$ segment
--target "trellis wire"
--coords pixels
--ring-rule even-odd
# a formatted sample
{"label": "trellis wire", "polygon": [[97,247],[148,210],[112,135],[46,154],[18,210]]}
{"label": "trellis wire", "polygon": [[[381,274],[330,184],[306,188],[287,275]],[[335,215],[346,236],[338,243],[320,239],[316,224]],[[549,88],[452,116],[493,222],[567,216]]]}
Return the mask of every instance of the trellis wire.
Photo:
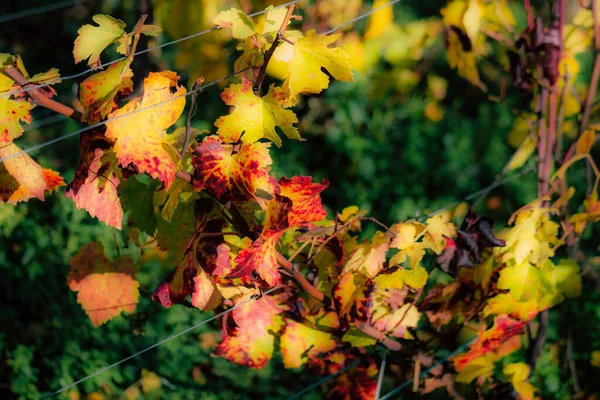
{"label": "trellis wire", "polygon": [[[87,376],[48,395],[41,398],[44,399],[50,398],[58,394],[107,371],[146,352],[189,332],[196,329],[201,326],[218,318],[223,316],[241,306],[257,299],[253,297],[234,306],[227,310],[213,316],[201,322],[162,340],[135,353],[97,371],[92,374]],[[274,291],[281,288],[275,287],[261,294],[265,296]]]}
{"label": "trellis wire", "polygon": [[0,24],[16,20],[57,10],[71,6],[75,6],[81,4],[89,2],[95,0],[67,0],[65,1],[60,1],[55,3],[37,7],[33,7],[28,9],[0,16]]}
{"label": "trellis wire", "polygon": [[[82,72],[53,79],[43,84],[33,85],[9,93],[3,94],[0,98],[5,98],[17,94],[26,92],[34,89],[46,87],[53,84],[82,77],[89,73],[108,66],[123,60],[127,57],[122,57],[115,60],[99,65],[98,67],[90,68]],[[171,41],[149,48],[135,52],[134,56],[143,54],[178,43],[221,29],[218,25],[209,29],[189,35],[185,37]],[[278,8],[287,6],[298,3],[303,0],[295,0],[290,2],[279,5],[273,8]],[[247,15],[251,17],[257,16],[266,13],[266,9]]]}
{"label": "trellis wire", "polygon": [[384,351],[380,367],[379,372],[376,391],[375,399],[378,399],[380,396],[386,365],[387,359],[387,353],[388,352]]}
{"label": "trellis wire", "polygon": [[[191,91],[183,95],[175,97],[148,107],[142,108],[128,114],[110,118],[95,124],[83,128],[67,134],[33,146],[22,150],[20,152],[0,158],[0,162],[16,157],[22,154],[26,154],[31,152],[51,145],[58,142],[77,135],[84,132],[104,125],[108,122],[114,120],[127,117],[146,110],[151,109],[172,101],[191,95],[196,91]],[[246,68],[209,83],[200,87],[202,90],[249,70],[251,67]],[[354,22],[362,18],[364,18],[372,14],[375,10],[372,10],[352,19]],[[343,23],[327,31],[327,32],[331,33],[347,25],[347,23]],[[387,4],[377,9],[377,10],[390,6],[398,2],[400,0],[394,0]],[[301,0],[297,0],[286,4],[296,4]],[[249,15],[254,16],[260,14],[260,12]]]}

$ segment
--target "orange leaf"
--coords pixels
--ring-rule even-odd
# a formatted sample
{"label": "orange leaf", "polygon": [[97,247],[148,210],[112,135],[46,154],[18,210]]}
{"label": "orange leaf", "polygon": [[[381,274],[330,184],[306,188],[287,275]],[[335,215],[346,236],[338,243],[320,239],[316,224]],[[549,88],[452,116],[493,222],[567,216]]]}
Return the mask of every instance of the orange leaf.
{"label": "orange leaf", "polygon": [[274,348],[274,336],[270,334],[268,330],[278,330],[277,324],[278,320],[276,316],[284,310],[272,296],[264,296],[258,300],[250,301],[252,294],[248,292],[237,300],[236,304],[245,303],[232,311],[231,315],[236,327],[231,335],[224,333],[223,338],[215,350],[215,354],[221,356],[234,363],[256,369],[260,369],[271,359]]}
{"label": "orange leaf", "polygon": [[86,209],[91,216],[97,218],[108,225],[120,230],[122,225],[123,213],[120,200],[117,193],[117,189],[120,182],[120,171],[116,164],[113,152],[96,148],[84,152],[73,181],[69,186],[65,194],[67,198],[72,198],[78,209]]}
{"label": "orange leaf", "polygon": [[222,201],[244,201],[253,199],[264,205],[265,201],[257,195],[257,191],[262,191],[272,195],[274,191],[274,182],[265,169],[272,163],[268,150],[269,144],[263,143],[256,143],[247,145],[243,144],[235,154],[231,145],[222,145],[217,137],[208,137],[198,146],[192,162],[195,169],[193,182],[196,190],[206,190]]}
{"label": "orange leaf", "polygon": [[256,270],[261,278],[271,287],[279,283],[281,277],[278,269],[276,244],[284,232],[280,232],[275,234],[266,240],[260,239],[254,242],[250,248],[242,250],[235,259],[236,266],[227,278],[237,278],[245,276]]}
{"label": "orange leaf", "polygon": [[22,153],[20,148],[13,143],[0,146],[0,158],[11,157],[2,162],[9,175],[13,177],[17,182],[29,196],[28,198],[35,197],[44,202],[44,193],[47,187],[42,169],[29,155]]}
{"label": "orange leaf", "polygon": [[144,96],[133,100],[123,107],[110,114],[106,126],[106,137],[115,140],[114,150],[116,154],[120,165],[125,167],[134,164],[140,172],[147,173],[154,178],[161,180],[167,188],[171,185],[177,172],[175,163],[166,149],[165,130],[174,124],[180,116],[185,106],[185,88],[177,85],[178,76],[174,72],[168,71],[157,73],[151,73],[144,81]]}
{"label": "orange leaf", "polygon": [[328,187],[329,183],[325,178],[321,183],[312,183],[312,177],[308,176],[295,176],[290,179],[283,177],[279,180],[280,194],[292,200],[292,208],[288,216],[289,227],[293,227],[310,222],[321,220],[326,217],[326,212],[321,203],[320,193]]}
{"label": "orange leaf", "polygon": [[502,345],[514,336],[520,335],[524,333],[525,322],[513,319],[505,315],[500,315],[495,318],[493,327],[488,330],[482,329],[477,338],[467,353],[458,357],[454,361],[455,368],[458,372],[462,370],[473,361],[489,353],[500,349]]}
{"label": "orange leaf", "polygon": [[123,311],[131,313],[135,311],[138,302],[139,294],[138,290],[139,284],[135,277],[137,268],[129,256],[124,256],[113,262],[105,256],[103,244],[97,242],[85,244],[70,261],[71,268],[67,277],[67,282],[71,290],[78,292],[77,298],[89,317],[94,326],[98,326],[117,316]]}

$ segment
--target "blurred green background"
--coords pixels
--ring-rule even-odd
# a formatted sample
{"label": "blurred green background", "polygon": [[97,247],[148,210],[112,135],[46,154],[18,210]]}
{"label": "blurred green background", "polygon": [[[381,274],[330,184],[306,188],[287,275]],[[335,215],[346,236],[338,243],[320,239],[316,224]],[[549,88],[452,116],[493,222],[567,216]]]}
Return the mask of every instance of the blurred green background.
{"label": "blurred green background", "polygon": [[[515,151],[508,141],[515,119],[514,111],[528,102],[516,91],[505,103],[494,102],[451,70],[445,59],[442,36],[430,38],[427,54],[420,60],[381,56],[356,75],[356,83],[334,83],[323,95],[304,98],[296,109],[304,142],[285,140],[282,149],[271,149],[275,176],[310,175],[331,181],[322,197],[331,215],[349,205],[357,205],[385,223],[411,218],[454,202],[493,183]],[[140,302],[134,315],[123,315],[95,329],[65,283],[69,261],[83,243],[102,241],[109,257],[130,253],[137,261],[139,254],[124,232],[115,231],[97,222],[58,192],[42,202],[33,199],[28,204],[0,205],[0,398],[36,398],[71,383],[160,340],[204,320],[209,314],[178,306],[166,310],[150,300],[150,293],[174,265],[158,256],[140,259]],[[319,380],[307,370],[285,370],[278,356],[261,371],[249,370],[210,356],[220,329],[212,322],[63,393],[58,398],[237,399],[284,398]],[[204,30],[210,10],[235,6],[261,10],[266,4],[257,1],[225,2],[164,0],[160,1],[107,0],[82,2],[75,6],[0,24],[0,52],[21,55],[31,75],[57,66],[64,76],[84,70],[85,65],[74,65],[71,51],[78,29],[97,13],[109,13],[133,26],[141,13],[150,13],[150,21],[166,29],[159,42],[143,39],[140,49]],[[552,310],[548,340],[538,366],[537,383],[543,398],[572,398],[574,381],[570,359],[575,364],[580,388],[588,394],[600,392],[599,370],[590,364],[590,353],[600,349],[600,296],[596,279],[600,258],[596,229],[586,231],[581,247],[587,258],[583,295]],[[137,57],[133,66],[136,85],[150,71],[172,68],[191,81],[200,73],[209,81],[229,73],[236,57],[235,48],[221,38],[206,37]],[[526,174],[487,194],[472,206],[481,214],[493,216],[502,227],[512,212],[536,197],[535,174]],[[34,110],[34,123],[17,142],[24,148],[80,129],[80,125],[39,108]],[[78,140],[74,136],[32,154],[45,167],[59,171],[68,183],[73,176],[79,155]],[[395,21],[401,25],[438,18],[445,1],[407,1],[395,6]],[[223,87],[212,87],[199,96],[194,127],[210,130],[215,119],[228,111],[218,96]],[[446,94],[435,101],[442,115],[431,118],[432,89],[428,77],[440,78],[448,83]],[[44,1],[2,1],[0,15],[51,3]],[[56,86],[61,101],[73,105],[77,79]],[[581,168],[572,178],[574,185],[585,185],[585,169]],[[347,32],[365,32],[365,20],[349,27]],[[324,391],[319,387],[305,398],[322,398]],[[359,12],[370,9],[370,3],[357,1]],[[384,393],[393,387],[391,381],[384,381]],[[372,52],[385,52],[377,44]],[[317,24],[309,13],[307,23]]]}

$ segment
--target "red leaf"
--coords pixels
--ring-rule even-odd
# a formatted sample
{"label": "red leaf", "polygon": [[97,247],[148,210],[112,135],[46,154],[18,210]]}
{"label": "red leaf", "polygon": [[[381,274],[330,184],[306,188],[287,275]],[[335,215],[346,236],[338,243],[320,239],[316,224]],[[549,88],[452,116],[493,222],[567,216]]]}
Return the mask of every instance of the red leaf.
{"label": "red leaf", "polygon": [[278,232],[266,240],[258,239],[250,248],[242,250],[235,259],[236,266],[228,278],[237,278],[245,276],[256,270],[261,278],[271,287],[279,283],[281,277],[278,270],[279,266],[277,262],[277,251],[275,247],[283,232]]}
{"label": "red leaf", "polygon": [[467,353],[458,357],[454,361],[455,370],[460,371],[474,360],[490,352],[497,350],[503,344],[513,337],[524,333],[525,322],[513,319],[506,315],[500,315],[495,318],[493,327],[486,331],[482,329],[477,338]]}

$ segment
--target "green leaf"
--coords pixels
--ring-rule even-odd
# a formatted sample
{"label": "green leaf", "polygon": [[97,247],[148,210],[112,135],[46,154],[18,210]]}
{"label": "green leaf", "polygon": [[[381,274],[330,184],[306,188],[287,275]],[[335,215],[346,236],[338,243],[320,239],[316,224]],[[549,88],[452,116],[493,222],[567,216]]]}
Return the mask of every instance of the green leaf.
{"label": "green leaf", "polygon": [[156,237],[160,249],[171,251],[176,259],[182,259],[187,245],[194,232],[195,226],[194,205],[194,201],[188,201],[177,206],[171,218],[171,221],[167,221],[161,218],[157,219],[155,239]]}
{"label": "green leaf", "polygon": [[156,219],[153,204],[153,195],[160,182],[151,179],[145,175],[137,175],[126,180],[119,185],[119,196],[122,206],[124,212],[129,212],[128,224],[133,225],[144,231],[150,235],[153,235],[156,228]]}
{"label": "green leaf", "polygon": [[359,330],[359,329],[353,327],[346,332],[342,338],[342,341],[350,344],[355,347],[365,347],[375,345],[377,342],[377,340]]}
{"label": "green leaf", "polygon": [[126,34],[124,28],[126,25],[123,21],[116,19],[108,15],[98,14],[92,18],[99,26],[87,25],[82,26],[78,31],[78,36],[75,42],[73,53],[76,64],[89,58],[88,63],[89,67],[97,67],[100,63],[100,54],[110,45],[122,39]]}

